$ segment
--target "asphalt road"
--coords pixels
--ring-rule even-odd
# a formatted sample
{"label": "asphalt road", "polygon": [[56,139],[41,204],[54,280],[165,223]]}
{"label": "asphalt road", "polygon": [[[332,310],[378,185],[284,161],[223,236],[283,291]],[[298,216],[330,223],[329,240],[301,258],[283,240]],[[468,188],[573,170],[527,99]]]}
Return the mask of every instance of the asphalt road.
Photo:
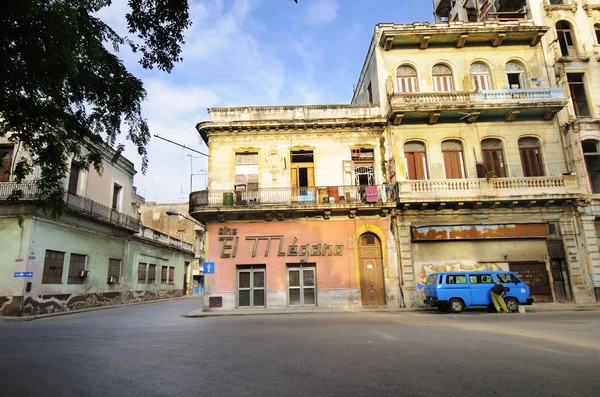
{"label": "asphalt road", "polygon": [[0,323],[0,396],[378,396],[598,396],[600,391],[600,311],[588,312],[508,314],[466,313],[459,315],[415,312],[403,313],[363,313],[183,318],[178,314],[198,307],[198,300],[189,299],[88,312],[27,322]]}

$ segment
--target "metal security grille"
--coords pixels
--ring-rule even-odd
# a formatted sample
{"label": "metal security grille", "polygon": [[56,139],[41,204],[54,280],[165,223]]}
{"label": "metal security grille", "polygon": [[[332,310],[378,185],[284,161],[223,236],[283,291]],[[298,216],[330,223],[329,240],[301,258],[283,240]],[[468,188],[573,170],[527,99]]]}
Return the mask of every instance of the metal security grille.
{"label": "metal security grille", "polygon": [[374,245],[375,243],[375,236],[371,234],[367,234],[362,237],[363,239],[363,245]]}
{"label": "metal security grille", "polygon": [[58,284],[62,283],[62,275],[64,260],[65,252],[59,252],[50,250],[46,250],[44,266],[42,281],[43,284]]}
{"label": "metal security grille", "polygon": [[68,284],[84,284],[84,278],[80,276],[82,271],[85,270],[86,259],[86,255],[75,254],[71,254],[70,259],[69,269]]}

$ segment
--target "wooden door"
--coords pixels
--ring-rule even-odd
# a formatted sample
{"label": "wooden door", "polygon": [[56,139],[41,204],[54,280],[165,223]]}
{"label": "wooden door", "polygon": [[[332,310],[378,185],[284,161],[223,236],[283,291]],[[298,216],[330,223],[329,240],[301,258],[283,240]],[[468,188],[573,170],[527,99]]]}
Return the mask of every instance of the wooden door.
{"label": "wooden door", "polygon": [[495,176],[500,177],[506,177],[504,164],[503,159],[502,149],[483,149],[483,156],[485,165],[489,171],[493,171]]}
{"label": "wooden door", "polygon": [[462,151],[458,150],[444,150],[443,153],[445,174],[447,179],[460,179],[464,178],[463,170]]}
{"label": "wooden door", "polygon": [[367,233],[359,237],[358,251],[360,278],[361,300],[363,305],[385,305],[385,288],[383,274],[383,266],[381,246],[378,238],[374,234]]}
{"label": "wooden door", "polygon": [[427,179],[426,159],[425,152],[404,152],[407,160],[408,172],[408,176],[409,180],[422,180]]}
{"label": "wooden door", "polygon": [[521,158],[524,176],[528,177],[532,177],[543,176],[543,171],[541,157],[539,149],[535,148],[521,148],[520,151]]}
{"label": "wooden door", "polygon": [[292,196],[292,200],[296,202],[302,200],[312,192],[315,184],[314,179],[314,167],[313,163],[299,163],[295,164],[292,164],[291,175]]}

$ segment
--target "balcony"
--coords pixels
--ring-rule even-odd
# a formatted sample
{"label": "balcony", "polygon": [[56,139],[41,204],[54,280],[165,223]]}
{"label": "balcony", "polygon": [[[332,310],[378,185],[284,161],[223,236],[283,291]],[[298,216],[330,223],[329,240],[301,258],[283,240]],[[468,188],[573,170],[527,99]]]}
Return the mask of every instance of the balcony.
{"label": "balcony", "polygon": [[144,239],[153,241],[158,243],[164,245],[177,248],[193,253],[194,249],[193,244],[184,241],[170,236],[157,230],[141,226],[139,231],[136,235]]}
{"label": "balcony", "polygon": [[559,205],[568,200],[579,198],[580,192],[577,177],[568,175],[560,176],[507,178],[473,179],[432,180],[419,180],[403,181],[399,183],[398,206],[402,209],[448,208],[473,207],[485,207],[492,208],[506,206]]}
{"label": "balcony", "polygon": [[198,220],[203,221],[214,219],[251,219],[262,218],[269,220],[273,218],[282,219],[287,216],[322,216],[326,218],[336,213],[347,213],[351,218],[357,214],[378,213],[387,213],[396,206],[397,190],[395,186],[390,186],[385,185],[359,186],[353,185],[345,186],[301,187],[261,188],[254,190],[209,190],[194,192],[190,195],[190,214]]}
{"label": "balcony", "polygon": [[522,119],[550,119],[559,111],[567,105],[568,101],[562,89],[558,88],[485,90],[474,92],[467,91],[437,92],[395,93],[391,95],[391,104],[390,119],[395,126],[404,123],[421,123],[425,122],[432,124],[439,122],[458,122],[462,121],[471,122],[488,120],[492,121],[497,120],[513,121],[517,118]]}
{"label": "balcony", "polygon": [[[94,201],[75,195],[70,194],[65,192],[65,201],[68,212],[77,215],[99,222],[126,229],[134,232],[138,232],[140,228],[140,221],[134,217],[121,213]],[[15,191],[22,191],[22,196],[18,202],[31,202],[44,200],[40,196],[36,180],[18,183],[12,182],[0,183],[0,201],[7,201]]]}

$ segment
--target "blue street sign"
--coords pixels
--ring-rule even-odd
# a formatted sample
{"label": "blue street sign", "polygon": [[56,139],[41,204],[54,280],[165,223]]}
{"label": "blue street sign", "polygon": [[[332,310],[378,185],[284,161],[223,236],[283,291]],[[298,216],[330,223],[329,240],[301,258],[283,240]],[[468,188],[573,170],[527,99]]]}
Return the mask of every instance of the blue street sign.
{"label": "blue street sign", "polygon": [[14,276],[15,278],[26,277],[33,277],[33,272],[14,272]]}
{"label": "blue street sign", "polygon": [[214,262],[204,262],[203,265],[203,270],[204,274],[214,274],[215,264]]}

